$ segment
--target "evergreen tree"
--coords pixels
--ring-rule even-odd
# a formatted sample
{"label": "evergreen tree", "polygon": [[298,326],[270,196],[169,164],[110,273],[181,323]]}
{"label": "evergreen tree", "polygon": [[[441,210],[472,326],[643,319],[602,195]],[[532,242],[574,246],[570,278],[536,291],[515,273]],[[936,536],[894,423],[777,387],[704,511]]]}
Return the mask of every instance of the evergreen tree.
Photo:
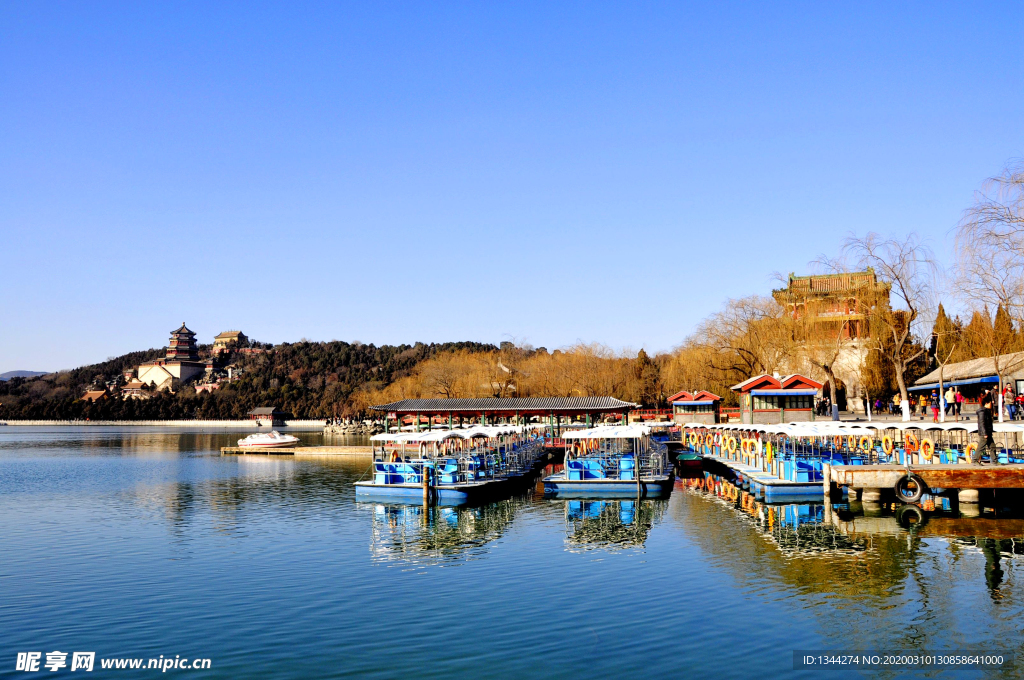
{"label": "evergreen tree", "polygon": [[947,315],[941,302],[938,309],[932,335],[935,341],[934,360],[944,363],[957,360],[954,355],[961,350],[962,340],[960,336],[961,330]]}

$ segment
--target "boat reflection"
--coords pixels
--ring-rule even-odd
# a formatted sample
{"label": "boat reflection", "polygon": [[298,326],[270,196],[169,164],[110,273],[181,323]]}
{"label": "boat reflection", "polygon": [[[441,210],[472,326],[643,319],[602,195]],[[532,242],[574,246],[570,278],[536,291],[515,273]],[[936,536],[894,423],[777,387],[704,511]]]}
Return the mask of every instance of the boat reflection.
{"label": "boat reflection", "polygon": [[567,534],[566,543],[570,551],[587,551],[596,549],[617,550],[643,547],[653,525],[663,517],[667,501],[651,499],[638,500],[564,500]]}
{"label": "boat reflection", "polygon": [[749,523],[762,535],[777,546],[783,553],[791,555],[827,552],[854,554],[867,550],[868,542],[861,537],[849,536],[825,520],[825,505],[817,503],[806,503],[770,504],[760,501],[752,494],[717,476],[705,473],[677,479],[676,486],[683,490],[705,494],[720,503],[731,506],[741,513],[741,517]]}
{"label": "boat reflection", "polygon": [[479,506],[430,506],[390,503],[358,503],[372,508],[372,534],[370,550],[375,560],[383,562],[400,561],[421,564],[440,563],[469,559],[482,555],[487,544],[501,537],[512,522],[517,512],[530,501],[530,495],[521,495],[497,502]]}

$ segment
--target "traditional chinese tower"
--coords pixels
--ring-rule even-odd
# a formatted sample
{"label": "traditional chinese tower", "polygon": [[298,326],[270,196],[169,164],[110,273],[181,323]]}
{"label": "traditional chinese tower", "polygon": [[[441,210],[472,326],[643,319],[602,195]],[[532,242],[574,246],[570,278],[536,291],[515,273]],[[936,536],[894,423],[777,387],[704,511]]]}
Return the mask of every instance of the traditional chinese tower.
{"label": "traditional chinese tower", "polygon": [[195,334],[187,328],[184,321],[179,329],[171,332],[169,344],[166,355],[166,360],[185,361],[196,361],[199,359],[197,346],[195,340]]}

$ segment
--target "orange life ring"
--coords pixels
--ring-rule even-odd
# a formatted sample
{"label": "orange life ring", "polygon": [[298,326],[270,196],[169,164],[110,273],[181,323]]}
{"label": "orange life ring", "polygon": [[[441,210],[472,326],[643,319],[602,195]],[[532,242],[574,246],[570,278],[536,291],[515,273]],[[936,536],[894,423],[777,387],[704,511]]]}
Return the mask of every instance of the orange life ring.
{"label": "orange life ring", "polygon": [[833,442],[836,448],[840,448],[842,445],[842,436],[837,435],[833,438]]}
{"label": "orange life ring", "polygon": [[907,433],[905,440],[905,445],[906,451],[911,452],[916,452],[919,446],[919,441],[916,435],[912,433]]}
{"label": "orange life ring", "polygon": [[867,435],[862,435],[859,442],[859,447],[865,451],[870,451],[873,447],[874,442],[872,438]]}
{"label": "orange life ring", "polygon": [[931,461],[933,457],[935,449],[935,445],[930,438],[924,438],[920,444],[920,449],[922,457],[927,461]]}

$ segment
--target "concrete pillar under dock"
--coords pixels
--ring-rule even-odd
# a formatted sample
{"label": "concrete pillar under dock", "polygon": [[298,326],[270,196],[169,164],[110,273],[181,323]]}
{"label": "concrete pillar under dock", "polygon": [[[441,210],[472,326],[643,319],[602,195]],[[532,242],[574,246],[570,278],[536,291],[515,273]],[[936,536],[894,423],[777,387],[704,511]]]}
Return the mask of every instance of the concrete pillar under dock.
{"label": "concrete pillar under dock", "polygon": [[960,489],[957,493],[958,509],[961,515],[965,517],[979,517],[981,514],[980,497],[980,493],[978,489]]}
{"label": "concrete pillar under dock", "polygon": [[876,488],[864,488],[859,490],[860,500],[864,503],[881,503],[882,499],[882,489]]}

